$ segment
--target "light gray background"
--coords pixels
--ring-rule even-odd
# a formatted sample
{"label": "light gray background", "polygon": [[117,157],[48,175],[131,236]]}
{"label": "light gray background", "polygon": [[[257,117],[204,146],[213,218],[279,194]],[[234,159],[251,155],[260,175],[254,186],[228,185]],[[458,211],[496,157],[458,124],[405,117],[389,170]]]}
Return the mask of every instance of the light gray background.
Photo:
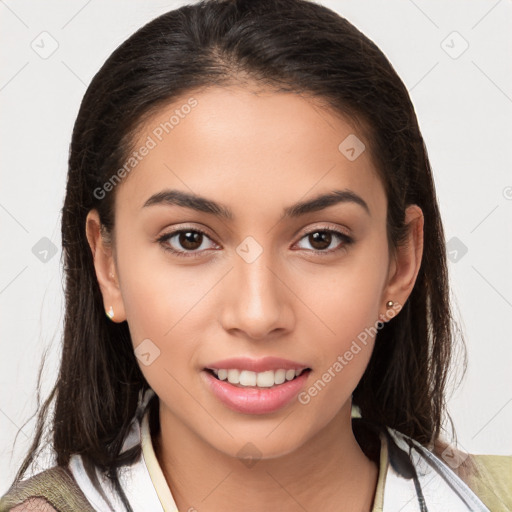
{"label": "light gray background", "polygon": [[[462,448],[474,453],[512,454],[511,316],[512,310],[511,232],[512,204],[511,144],[512,140],[511,26],[512,8],[511,0],[485,1],[326,1],[321,3],[339,12],[372,39],[389,58],[411,93],[433,168],[450,251],[452,291],[467,340],[469,364],[465,380],[448,402]],[[33,419],[23,428],[13,451],[15,434],[34,412],[37,372],[43,351],[48,347],[50,356],[43,378],[43,395],[48,392],[56,377],[63,316],[63,298],[60,263],[60,211],[64,196],[68,147],[73,123],[86,86],[109,54],[135,30],[154,17],[186,2],[159,1],[69,0],[65,2],[0,0],[0,46],[2,53],[0,72],[1,133],[0,250],[0,494],[7,488],[32,435]],[[46,237],[56,246],[56,254],[42,252]],[[47,55],[57,43],[59,48]]]}

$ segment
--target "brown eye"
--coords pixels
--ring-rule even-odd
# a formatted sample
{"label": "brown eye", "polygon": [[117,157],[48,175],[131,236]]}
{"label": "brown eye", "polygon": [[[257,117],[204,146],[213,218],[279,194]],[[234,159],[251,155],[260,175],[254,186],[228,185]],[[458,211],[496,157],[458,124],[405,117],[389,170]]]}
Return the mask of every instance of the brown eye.
{"label": "brown eye", "polygon": [[[176,230],[160,237],[157,241],[163,246],[164,250],[168,251],[178,256],[189,257],[193,257],[198,256],[207,249],[211,249],[215,245],[207,234],[197,229],[183,229],[179,230]],[[212,245],[208,246],[207,241],[210,241]]]}
{"label": "brown eye", "polygon": [[[355,241],[346,234],[336,230],[330,229],[317,229],[305,234],[300,240],[306,240],[311,247],[310,251],[314,252],[314,253],[327,255],[342,249],[350,244],[351,244]],[[335,245],[337,239],[337,245]]]}
{"label": "brown eye", "polygon": [[184,231],[178,234],[178,242],[181,247],[188,250],[194,250],[198,249],[201,245],[203,234],[198,232],[190,231]]}
{"label": "brown eye", "polygon": [[328,248],[331,244],[332,236],[331,232],[325,231],[318,231],[308,235],[310,243],[315,250],[324,250]]}

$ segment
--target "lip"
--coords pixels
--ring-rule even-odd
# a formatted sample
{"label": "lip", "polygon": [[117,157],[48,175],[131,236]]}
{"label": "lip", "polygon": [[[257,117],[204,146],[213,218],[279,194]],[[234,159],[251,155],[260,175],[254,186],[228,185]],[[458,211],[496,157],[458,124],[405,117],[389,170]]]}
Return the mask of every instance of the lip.
{"label": "lip", "polygon": [[227,381],[222,381],[206,370],[201,371],[201,376],[209,389],[221,402],[229,408],[237,412],[245,414],[266,414],[274,412],[282,408],[291,402],[298,394],[304,386],[309,375],[310,371],[306,371],[291,381],[286,381],[282,384],[270,388],[240,387],[231,384]]}
{"label": "lip", "polygon": [[291,369],[298,370],[309,368],[307,365],[289,360],[275,357],[268,356],[258,359],[253,359],[245,357],[241,357],[231,358],[215,362],[210,364],[205,367],[207,369],[235,369],[252,371],[257,373],[272,370],[284,369],[287,370]]}

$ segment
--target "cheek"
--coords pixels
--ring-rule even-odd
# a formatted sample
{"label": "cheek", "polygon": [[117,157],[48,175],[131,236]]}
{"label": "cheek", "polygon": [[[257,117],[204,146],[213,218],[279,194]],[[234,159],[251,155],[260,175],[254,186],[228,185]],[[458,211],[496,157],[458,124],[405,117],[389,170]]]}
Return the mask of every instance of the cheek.
{"label": "cheek", "polygon": [[316,401],[319,413],[328,416],[336,411],[350,395],[357,385],[365,370],[372,353],[376,334],[382,325],[378,322],[381,309],[381,299],[387,275],[387,257],[375,258],[375,254],[381,254],[387,249],[377,248],[379,239],[347,257],[341,265],[323,269],[314,275],[301,280],[300,296],[308,298],[305,301],[314,315],[307,315],[310,319],[304,321],[303,328],[309,332],[309,336],[316,344],[316,370],[311,376],[311,383],[303,397],[303,404]]}
{"label": "cheek", "polygon": [[366,328],[375,325],[381,312],[382,296],[387,274],[387,258],[375,259],[372,252],[359,250],[357,254],[352,254],[338,265],[323,268],[313,274],[308,275],[305,271],[301,272],[301,279],[296,281],[300,287],[300,295],[317,318],[318,333],[323,339],[327,345],[326,349],[332,348],[343,349],[347,342],[356,337]]}
{"label": "cheek", "polygon": [[320,425],[325,425],[333,418],[348,401],[364,373],[370,359],[373,349],[378,325],[374,319],[375,308],[368,306],[368,302],[346,299],[340,299],[336,305],[331,304],[321,309],[322,315],[331,332],[322,336],[315,337],[317,347],[313,371],[304,390],[298,397],[299,403],[306,407],[305,414],[315,418],[315,422]]}
{"label": "cheek", "polygon": [[[142,249],[129,240],[119,240],[118,245],[119,251],[118,268],[121,279],[122,296],[132,341],[141,370],[149,384],[164,395],[177,387],[170,385],[175,377],[178,382],[185,382],[199,367],[198,358],[206,327],[215,321],[211,290],[222,276],[207,265],[201,266],[178,265],[170,262],[162,250],[155,247]],[[178,401],[183,397],[173,396],[172,400]],[[149,353],[149,357],[140,355]]]}
{"label": "cheek", "polygon": [[187,397],[181,390],[180,383],[185,383],[190,377],[191,368],[195,367],[195,359],[201,332],[201,324],[193,321],[197,318],[194,304],[198,303],[202,295],[200,286],[191,286],[191,277],[187,278],[178,272],[158,272],[158,268],[155,267],[132,274],[123,288],[123,298],[131,337],[140,368],[149,385],[166,401],[184,407]]}
{"label": "cheek", "polygon": [[196,268],[171,263],[165,252],[158,244],[142,240],[138,241],[127,236],[119,236],[118,244],[118,263],[123,303],[135,346],[143,339],[152,338],[164,340],[173,334],[194,304],[198,302],[207,290],[207,283],[202,286],[203,281]]}

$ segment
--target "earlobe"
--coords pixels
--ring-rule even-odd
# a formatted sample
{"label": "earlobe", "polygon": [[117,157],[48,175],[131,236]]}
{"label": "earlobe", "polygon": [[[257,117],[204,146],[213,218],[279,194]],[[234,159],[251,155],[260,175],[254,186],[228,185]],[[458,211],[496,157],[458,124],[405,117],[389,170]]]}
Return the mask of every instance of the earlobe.
{"label": "earlobe", "polygon": [[406,239],[400,246],[396,248],[394,260],[390,263],[390,271],[387,285],[384,290],[382,299],[383,303],[383,309],[389,309],[389,305],[392,301],[394,306],[399,305],[400,309],[405,303],[413,290],[421,264],[423,251],[423,231],[424,219],[422,210],[416,205],[410,205],[406,210],[405,224],[407,225],[407,235]]}
{"label": "earlobe", "polygon": [[86,235],[92,254],[97,279],[103,298],[105,313],[113,322],[122,322],[126,319],[122,297],[117,278],[111,243],[107,242],[101,232],[101,222],[97,210],[91,210],[88,214],[86,220]]}

